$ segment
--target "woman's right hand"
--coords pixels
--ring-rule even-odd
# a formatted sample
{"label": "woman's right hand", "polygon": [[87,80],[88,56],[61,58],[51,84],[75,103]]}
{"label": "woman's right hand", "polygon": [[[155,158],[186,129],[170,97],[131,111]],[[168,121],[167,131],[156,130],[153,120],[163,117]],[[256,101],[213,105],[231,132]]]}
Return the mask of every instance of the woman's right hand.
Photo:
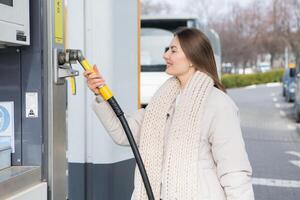
{"label": "woman's right hand", "polygon": [[99,89],[98,89],[100,86],[105,84],[105,80],[102,77],[102,76],[98,70],[96,65],[94,65],[93,68],[93,70],[89,70],[85,71],[83,75],[87,78],[87,83],[90,90],[95,94],[99,94]]}

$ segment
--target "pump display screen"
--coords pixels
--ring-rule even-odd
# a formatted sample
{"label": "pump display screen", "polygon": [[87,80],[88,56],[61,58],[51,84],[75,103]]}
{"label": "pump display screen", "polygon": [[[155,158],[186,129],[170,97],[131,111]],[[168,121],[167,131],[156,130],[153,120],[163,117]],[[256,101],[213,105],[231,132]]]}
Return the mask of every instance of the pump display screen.
{"label": "pump display screen", "polygon": [[2,4],[13,7],[13,0],[0,0],[0,4]]}

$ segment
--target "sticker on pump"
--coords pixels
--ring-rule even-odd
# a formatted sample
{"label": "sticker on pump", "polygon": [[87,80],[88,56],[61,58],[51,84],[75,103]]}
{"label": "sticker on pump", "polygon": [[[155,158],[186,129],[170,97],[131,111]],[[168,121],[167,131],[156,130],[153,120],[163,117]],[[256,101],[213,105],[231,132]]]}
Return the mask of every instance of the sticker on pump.
{"label": "sticker on pump", "polygon": [[25,97],[26,101],[26,118],[37,118],[38,116],[38,93],[36,92],[27,92]]}

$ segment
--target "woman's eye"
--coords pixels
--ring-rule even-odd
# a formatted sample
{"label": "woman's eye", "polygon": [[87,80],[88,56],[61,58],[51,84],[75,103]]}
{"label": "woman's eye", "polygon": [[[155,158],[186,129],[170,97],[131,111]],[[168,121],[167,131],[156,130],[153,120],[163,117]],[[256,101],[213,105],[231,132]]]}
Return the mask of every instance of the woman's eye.
{"label": "woman's eye", "polygon": [[177,52],[173,50],[170,52],[175,53]]}

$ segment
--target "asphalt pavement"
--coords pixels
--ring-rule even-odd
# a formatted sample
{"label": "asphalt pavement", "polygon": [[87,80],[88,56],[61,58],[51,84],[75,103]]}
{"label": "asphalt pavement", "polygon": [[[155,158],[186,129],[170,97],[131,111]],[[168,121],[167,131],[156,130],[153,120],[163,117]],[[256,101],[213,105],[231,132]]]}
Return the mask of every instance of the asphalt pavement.
{"label": "asphalt pavement", "polygon": [[253,182],[255,197],[256,200],[300,200],[300,134],[297,133],[297,127],[300,125],[296,123],[294,115],[294,108],[293,103],[287,103],[282,96],[282,88],[281,84],[276,83],[257,85],[236,89],[231,89],[227,91],[239,108],[240,112],[241,125],[248,155],[253,169]]}

